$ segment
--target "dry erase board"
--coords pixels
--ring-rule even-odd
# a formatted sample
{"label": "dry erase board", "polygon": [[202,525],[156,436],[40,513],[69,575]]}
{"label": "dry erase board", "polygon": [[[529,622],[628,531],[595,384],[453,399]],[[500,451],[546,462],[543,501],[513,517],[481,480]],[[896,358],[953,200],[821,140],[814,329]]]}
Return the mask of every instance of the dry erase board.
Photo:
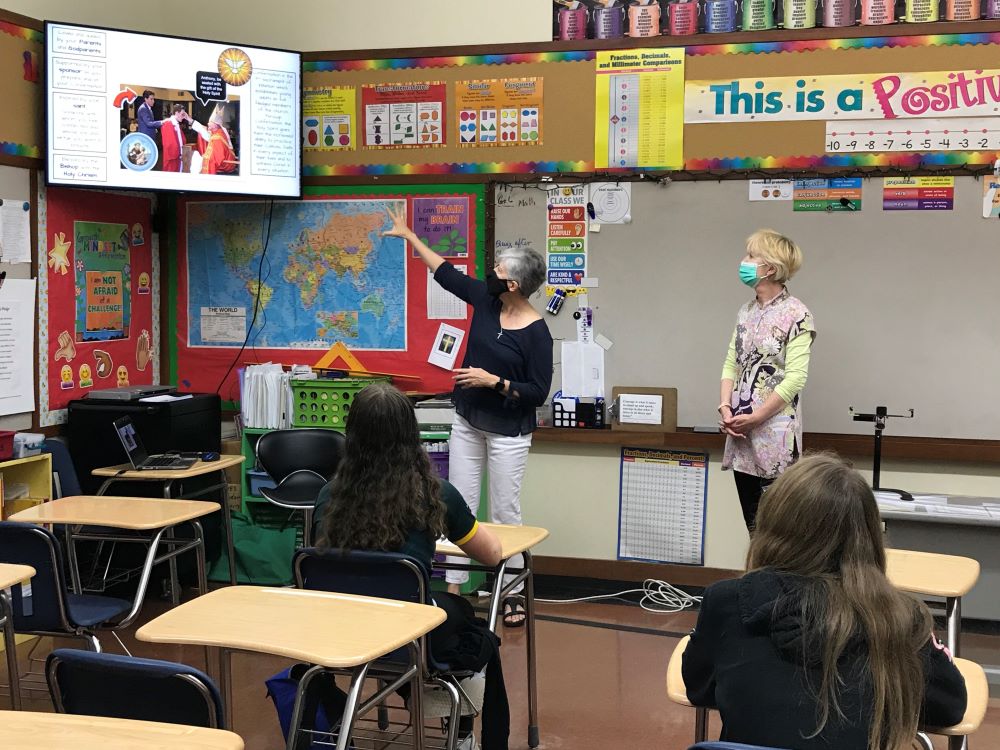
{"label": "dry erase board", "polygon": [[[596,330],[615,342],[606,356],[606,383],[678,387],[678,425],[714,424],[721,368],[739,306],[753,294],[736,277],[745,237],[760,226],[788,233],[804,250],[804,265],[788,288],[814,312],[817,334],[804,398],[804,427],[807,432],[871,434],[871,425],[851,421],[848,406],[870,411],[879,404],[895,412],[914,407],[916,419],[891,421],[887,434],[951,438],[1000,439],[1000,402],[995,397],[996,372],[1000,372],[997,322],[1000,318],[1000,221],[981,219],[982,184],[971,177],[956,178],[954,211],[882,211],[881,179],[864,181],[863,210],[851,213],[794,213],[790,202],[748,202],[747,182],[677,182],[665,187],[642,183],[633,184],[630,225],[607,225],[589,237],[588,272],[600,285],[589,292]],[[497,246],[524,239],[545,252],[545,192],[517,187],[507,190],[495,212]],[[554,338],[575,339],[574,300],[569,298],[558,318],[546,317]],[[557,366],[552,389],[559,388],[561,375]]]}

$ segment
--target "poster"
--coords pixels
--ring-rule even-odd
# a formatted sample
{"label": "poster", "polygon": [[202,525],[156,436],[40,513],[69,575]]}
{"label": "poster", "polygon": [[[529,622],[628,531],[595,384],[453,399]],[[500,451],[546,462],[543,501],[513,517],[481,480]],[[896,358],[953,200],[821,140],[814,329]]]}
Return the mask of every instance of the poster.
{"label": "poster", "polygon": [[[422,241],[441,256],[449,258],[468,258],[470,239],[470,219],[472,212],[471,196],[464,196],[442,196],[414,197],[412,201],[412,215],[411,228]],[[413,256],[419,257],[414,249]]]}
{"label": "poster", "polygon": [[875,122],[863,120],[827,122],[824,148],[827,153],[920,152],[933,151],[983,151],[1000,149],[1000,125],[995,117],[983,118],[950,117],[938,119],[898,119]]}
{"label": "poster", "polygon": [[114,195],[111,201],[106,193],[55,187],[39,189],[39,213],[39,342],[38,353],[40,425],[64,423],[68,401],[84,397],[90,390],[159,383],[159,283],[158,250],[150,227],[153,199],[143,195]]}
{"label": "poster", "polygon": [[593,220],[602,224],[623,224],[631,222],[631,182],[621,183],[591,183],[589,187],[589,200],[594,212]]}
{"label": "poster", "polygon": [[460,145],[469,147],[484,146],[541,145],[543,132],[543,78],[528,78],[458,81],[455,85],[455,100],[457,127]]}
{"label": "poster", "polygon": [[798,179],[794,180],[793,201],[793,212],[829,212],[860,211],[862,207],[862,178],[815,178],[813,179]]}
{"label": "poster", "polygon": [[994,175],[982,179],[983,189],[983,208],[982,212],[983,218],[1000,218],[1000,176]]}
{"label": "poster", "polygon": [[585,292],[582,283],[586,275],[587,263],[587,192],[585,184],[555,187],[548,191],[546,214],[546,255],[547,261],[546,294],[551,295],[556,287],[561,288],[569,295]]}
{"label": "poster", "polygon": [[681,168],[683,163],[684,87],[684,48],[679,48],[598,51],[596,69],[595,167],[600,168]]}
{"label": "poster", "polygon": [[0,292],[0,416],[26,413],[34,410],[34,393],[32,351],[35,311],[36,279],[6,279]]}
{"label": "poster", "polygon": [[748,181],[748,197],[750,202],[771,201],[791,201],[793,197],[793,179],[753,179]]}
{"label": "poster", "polygon": [[954,205],[954,177],[940,176],[924,176],[922,177],[894,177],[884,178],[883,191],[883,211],[910,210],[925,211],[952,210]]}
{"label": "poster", "polygon": [[801,120],[893,120],[906,118],[989,117],[996,116],[997,92],[1000,87],[1000,70],[980,70],[956,71],[940,70],[929,72],[911,72],[882,74],[864,73],[840,75],[797,76],[711,80],[691,80],[686,83],[684,101],[685,123],[744,122],[761,122]]}
{"label": "poster", "polygon": [[302,109],[303,123],[302,131],[303,141],[303,149],[309,151],[350,151],[356,149],[356,89],[352,86],[303,87]]}
{"label": "poster", "polygon": [[446,84],[439,82],[411,82],[413,83],[365,84],[362,89],[362,102],[365,124],[364,147],[369,148],[436,147],[444,146],[447,88]]}

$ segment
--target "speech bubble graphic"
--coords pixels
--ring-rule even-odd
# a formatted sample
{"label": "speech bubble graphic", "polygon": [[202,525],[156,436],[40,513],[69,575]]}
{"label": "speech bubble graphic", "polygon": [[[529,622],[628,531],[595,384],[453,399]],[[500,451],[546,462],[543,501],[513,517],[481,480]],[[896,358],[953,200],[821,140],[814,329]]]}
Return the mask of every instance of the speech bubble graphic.
{"label": "speech bubble graphic", "polygon": [[218,73],[213,71],[198,71],[196,74],[196,87],[195,96],[205,107],[211,101],[226,101],[226,83]]}

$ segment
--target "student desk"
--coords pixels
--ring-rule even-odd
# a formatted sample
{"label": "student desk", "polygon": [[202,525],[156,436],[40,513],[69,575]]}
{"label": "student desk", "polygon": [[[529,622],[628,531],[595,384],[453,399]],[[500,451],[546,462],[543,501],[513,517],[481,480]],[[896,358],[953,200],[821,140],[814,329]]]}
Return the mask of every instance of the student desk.
{"label": "student desk", "polygon": [[0,746],[20,750],[47,750],[69,748],[76,750],[189,750],[243,750],[244,744],[240,736],[228,731],[164,723],[64,714],[16,711],[0,711]]}
{"label": "student desk", "polygon": [[[940,728],[923,727],[921,731],[928,733],[948,736],[949,750],[957,750],[964,746],[966,737],[977,731],[985,716],[989,695],[988,686],[984,670],[980,665],[965,659],[955,658],[954,663],[965,679],[968,699],[966,711],[962,721],[952,727]],[[672,702],[687,706],[692,706],[687,696],[682,673],[682,656],[690,640],[690,636],[686,636],[679,641],[672,654],[668,664],[666,679],[667,696]],[[708,708],[698,707],[695,732],[695,742],[705,741],[707,733]],[[928,750],[934,749],[921,740],[921,746]]]}
{"label": "student desk", "polygon": [[[529,716],[529,746],[534,749],[539,743],[535,641],[534,590],[531,549],[549,536],[548,530],[539,527],[525,526],[516,526],[482,523],[483,527],[490,529],[498,538],[501,544],[501,562],[495,569],[473,563],[458,563],[454,564],[435,562],[434,567],[445,569],[468,569],[495,573],[495,580],[491,597],[487,622],[491,630],[496,632],[497,622],[503,600],[520,582],[524,581],[525,603],[525,623]],[[439,541],[436,547],[436,553],[459,557],[468,557],[461,549],[450,542]],[[523,568],[507,570],[509,560],[519,554],[523,555]],[[503,577],[506,572],[516,574],[509,584],[502,586]]]}
{"label": "student desk", "polygon": [[9,684],[12,708],[16,711],[21,708],[20,697],[19,676],[14,631],[12,606],[7,590],[12,587],[26,582],[35,575],[35,570],[31,566],[12,564],[0,563],[0,622],[3,628],[3,639],[9,677]]}
{"label": "student desk", "polygon": [[962,597],[968,593],[976,583],[980,572],[979,562],[971,558],[907,550],[887,549],[887,578],[898,589],[923,596],[944,597],[947,628],[947,644],[954,657],[960,655],[961,609]]}
{"label": "student desk", "polygon": [[[164,498],[171,498],[174,483],[218,471],[219,482],[194,493],[181,496],[191,499],[222,488],[225,495],[227,485],[224,473],[225,469],[242,463],[246,460],[243,455],[224,454],[216,461],[208,462],[198,461],[186,470],[133,470],[130,463],[94,469],[91,475],[106,478],[98,490],[97,495],[103,495],[114,482],[133,481],[160,482],[163,486]],[[228,503],[228,499],[224,499],[221,508],[227,543],[228,565],[231,585],[237,585],[234,541],[232,532],[231,513]],[[176,581],[175,569],[172,565],[171,572],[172,583]]]}
{"label": "student desk", "polygon": [[[230,668],[231,650],[267,653],[317,665],[301,679],[287,747],[291,750],[301,721],[303,694],[310,679],[325,668],[350,670],[351,682],[337,749],[346,750],[355,717],[368,711],[401,685],[412,681],[414,742],[418,750],[423,746],[421,700],[423,685],[424,654],[413,643],[446,620],[444,611],[429,605],[350,595],[294,589],[241,586],[222,588],[178,606],[141,627],[135,635],[140,641],[213,647],[219,648],[220,681],[228,726],[233,726]],[[412,662],[399,678],[361,704],[359,695],[371,662],[404,646],[410,646]]]}
{"label": "student desk", "polygon": [[[67,553],[73,590],[81,594],[82,588],[75,548],[76,539],[149,544],[131,611],[116,627],[128,627],[139,614],[153,566],[164,561],[173,561],[177,556],[193,549],[196,553],[200,595],[207,593],[207,583],[203,532],[197,519],[215,512],[218,504],[204,501],[104,496],[72,496],[58,499],[23,510],[11,516],[10,520],[29,523],[65,525]],[[188,522],[195,528],[195,539],[190,541],[173,539],[174,527]],[[85,531],[86,526],[105,527],[132,532],[150,532],[139,536],[118,535],[101,530]],[[170,549],[158,555],[161,543]]]}

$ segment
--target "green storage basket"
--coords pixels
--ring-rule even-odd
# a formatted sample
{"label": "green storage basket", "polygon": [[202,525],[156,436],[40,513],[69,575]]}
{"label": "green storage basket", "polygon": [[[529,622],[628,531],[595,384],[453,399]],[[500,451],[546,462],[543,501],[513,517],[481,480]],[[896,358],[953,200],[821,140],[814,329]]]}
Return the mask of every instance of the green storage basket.
{"label": "green storage basket", "polygon": [[330,428],[343,432],[352,401],[363,388],[375,382],[388,382],[390,378],[374,377],[354,377],[331,379],[303,380],[291,380],[290,384],[293,392],[293,426],[303,428]]}

